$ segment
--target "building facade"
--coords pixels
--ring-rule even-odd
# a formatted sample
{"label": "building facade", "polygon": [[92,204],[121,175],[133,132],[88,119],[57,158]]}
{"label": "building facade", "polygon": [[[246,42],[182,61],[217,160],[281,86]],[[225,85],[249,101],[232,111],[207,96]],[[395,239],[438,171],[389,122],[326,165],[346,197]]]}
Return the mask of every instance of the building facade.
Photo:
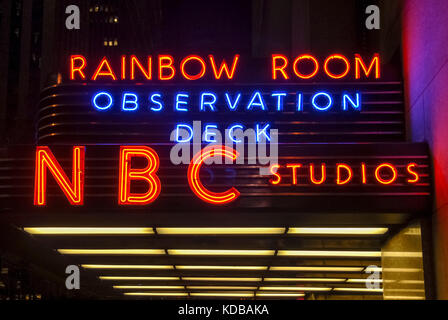
{"label": "building facade", "polygon": [[[206,1],[186,2],[138,1],[2,1],[2,80],[0,89],[2,130],[2,226],[2,299],[98,298],[204,298],[261,299],[265,298],[322,299],[444,299],[443,211],[444,173],[441,117],[434,117],[435,111],[443,115],[443,43],[437,30],[438,21],[428,17],[444,13],[441,1],[431,1],[431,10],[412,1],[376,1],[381,11],[381,30],[367,30],[365,24],[367,1],[239,1],[210,4]],[[193,176],[193,163],[173,164],[172,151],[180,126],[194,130],[193,120],[219,129],[254,128],[257,147],[261,136],[272,139],[262,128],[278,129],[278,159],[268,177],[258,174],[254,166],[202,168],[201,175]],[[136,153],[155,151],[160,177],[149,181],[152,189],[162,188],[143,206],[129,205],[129,198],[120,198],[126,151],[125,146],[152,147]],[[81,267],[82,290],[65,290],[65,267],[70,265]],[[70,187],[63,188],[63,181],[75,183],[76,160],[82,163],[83,199],[70,198]],[[81,13],[80,30],[65,29],[66,6],[77,4]],[[218,79],[212,63],[224,60],[237,66],[235,75]],[[181,69],[182,62],[193,54],[205,69]],[[430,58],[421,52],[427,33],[432,33],[431,44],[436,50]],[[314,75],[311,62],[296,70],[296,58],[301,55],[320,66]],[[160,67],[161,56],[173,60],[173,79],[163,79],[172,69]],[[224,190],[238,200],[216,206]],[[146,192],[147,184],[126,185],[137,194]],[[42,172],[38,176],[39,146],[44,146]],[[36,197],[40,177],[51,177],[42,181],[44,198]],[[288,61],[288,68],[274,70],[274,55],[278,63]],[[138,158],[126,170],[144,167]],[[57,162],[67,176],[58,179]],[[205,142],[212,142],[214,134],[205,135]],[[341,60],[328,70],[332,58]]]}

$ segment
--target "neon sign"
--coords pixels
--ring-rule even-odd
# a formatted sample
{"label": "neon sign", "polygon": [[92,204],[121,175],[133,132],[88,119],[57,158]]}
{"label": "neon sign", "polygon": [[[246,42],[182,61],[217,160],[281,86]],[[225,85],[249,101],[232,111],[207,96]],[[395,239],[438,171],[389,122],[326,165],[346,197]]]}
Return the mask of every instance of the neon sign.
{"label": "neon sign", "polygon": [[408,163],[403,169],[391,163],[381,163],[368,168],[364,162],[356,166],[345,163],[337,163],[333,164],[331,172],[333,177],[331,179],[328,177],[330,169],[328,163],[323,162],[318,164],[312,163],[307,164],[299,163],[289,163],[282,165],[276,164],[270,165],[270,171],[273,176],[269,181],[271,185],[277,186],[297,186],[309,184],[318,185],[323,184],[341,186],[355,182],[361,185],[373,184],[390,185],[398,182],[399,175],[405,176],[404,180],[399,182],[401,184],[415,184],[419,182],[420,176],[417,170],[418,165],[412,162]]}
{"label": "neon sign", "polygon": [[[316,187],[325,187],[330,186],[341,188],[353,184],[361,186],[376,185],[386,189],[390,186],[417,185],[422,175],[420,165],[413,162],[409,162],[397,164],[392,161],[372,164],[363,162],[351,163],[326,161],[320,162],[316,161],[312,163],[300,162],[290,162],[283,164],[274,164],[269,167],[271,176],[266,177],[266,187],[276,187],[299,188],[305,185],[312,185]],[[162,192],[163,186],[158,175],[160,164],[159,156],[155,149],[146,146],[120,146],[117,163],[119,176],[117,190],[118,205],[122,206],[135,205],[133,206],[150,205],[156,201]],[[47,203],[47,169],[71,205],[76,206],[84,205],[84,176],[90,174],[85,167],[86,146],[74,146],[72,153],[72,178],[70,179],[51,151],[49,147],[41,146],[36,148],[35,171],[34,205],[44,207]],[[191,191],[198,199],[213,205],[225,205],[233,202],[243,195],[237,186],[233,186],[223,191],[215,191],[205,185],[201,177],[200,171],[208,159],[215,157],[224,158],[227,163],[234,163],[240,155],[237,151],[227,146],[215,145],[206,147],[200,151],[192,158],[185,176]],[[137,182],[146,186],[145,190],[134,191],[132,185]],[[135,159],[144,161],[146,165],[136,167],[132,164]]]}
{"label": "neon sign", "polygon": [[[284,113],[307,117],[308,113],[327,113],[358,114],[364,111],[364,106],[371,104],[369,97],[364,97],[360,90],[342,89],[338,91],[325,89],[308,90],[303,87],[278,87],[269,89],[254,86],[249,90],[232,86],[218,90],[212,87],[190,87],[172,90],[162,84],[167,81],[186,80],[187,83],[198,80],[216,81],[221,84],[228,80],[235,81],[242,72],[245,60],[238,54],[226,57],[191,55],[179,58],[165,54],[141,56],[132,55],[123,55],[118,59],[105,56],[93,63],[82,55],[70,55],[69,78],[73,81],[86,81],[107,83],[130,82],[140,85],[146,82],[158,81],[143,91],[142,87],[122,88],[105,87],[89,93],[92,110],[101,114],[122,112],[132,117],[132,113],[159,114],[174,114],[187,117],[191,114],[206,117],[213,113],[235,113],[239,117],[241,113],[252,114],[261,118],[266,114],[274,116]],[[292,58],[279,54],[272,54],[265,75],[275,81],[294,80],[305,80],[312,81],[316,79],[341,80],[350,77],[357,79],[379,79],[381,75],[381,65],[380,56],[376,53],[369,57],[363,57],[356,53],[351,57],[338,54],[332,54],[322,59],[307,53]],[[214,142],[212,130],[218,126],[214,123],[206,123],[203,142]],[[180,128],[191,132],[191,124],[179,120],[171,129],[178,133]],[[264,128],[277,129],[266,121],[253,123],[254,129]],[[177,133],[176,142],[189,142],[192,135],[181,139]],[[243,126],[242,123],[232,123],[228,130]],[[236,143],[243,143],[238,139],[230,138]]]}
{"label": "neon sign", "polygon": [[48,169],[72,205],[82,205],[84,197],[84,168],[85,146],[77,146],[73,147],[73,157],[72,180],[71,182],[54,156],[49,147],[41,146],[36,149],[35,174],[34,199],[34,204],[40,206],[46,204],[47,194],[46,190],[47,184],[47,169]]}
{"label": "neon sign", "polygon": [[[102,58],[92,73],[88,72],[89,62],[83,55],[70,55],[70,80],[92,81],[103,80],[113,81],[122,80],[135,80],[150,81],[154,80],[167,81],[177,78],[185,80],[192,81],[208,78],[218,80],[231,80],[235,78],[239,70],[240,54],[234,54],[232,58],[219,60],[213,55],[202,57],[198,55],[189,55],[177,62],[172,55],[157,55],[154,59],[152,55],[140,58],[135,55],[122,55],[119,62],[107,57]],[[333,54],[320,61],[312,55],[308,54],[300,55],[292,59],[280,54],[271,54],[271,80],[287,80],[292,78],[308,80],[317,77],[320,73],[330,79],[344,79],[353,74],[355,79],[360,79],[361,77],[379,79],[381,75],[379,54],[375,53],[369,60],[356,53],[352,59],[340,54]]]}
{"label": "neon sign", "polygon": [[[208,60],[196,55],[191,55],[182,59],[179,66],[175,66],[174,59],[171,55],[158,55],[156,59],[157,63],[157,79],[164,81],[173,79],[179,71],[183,79],[190,80],[197,80],[203,78],[208,70],[206,61],[209,60],[209,64],[212,74],[215,79],[231,79],[234,77],[240,55],[234,54],[231,65],[223,58],[219,64],[213,55],[209,55]],[[120,61],[120,77],[118,78],[110,61],[107,57],[103,57],[97,66],[90,79],[94,81],[102,79],[113,80],[134,80],[138,79],[149,80],[153,80],[153,57],[150,55],[146,56],[145,60],[141,60],[135,55],[126,56],[122,55]],[[88,64],[87,59],[81,55],[72,55],[70,58],[70,80],[87,80],[86,71]],[[191,66],[199,71],[194,72],[188,71]]]}
{"label": "neon sign", "polygon": [[[298,113],[306,111],[361,111],[362,107],[362,96],[360,92],[346,93],[341,94],[337,103],[335,100],[335,95],[321,91],[306,96],[301,92],[296,92],[292,93],[287,91],[267,93],[262,94],[258,90],[250,94],[244,102],[240,92],[225,92],[221,95],[211,91],[198,93],[194,95],[184,91],[170,95],[158,92],[151,92],[146,95],[140,95],[135,92],[126,91],[114,98],[114,94],[110,91],[101,91],[94,94],[91,103],[94,109],[98,111],[115,111],[120,110],[125,112],[130,111],[159,112],[170,111],[181,113],[196,112],[214,112],[218,111],[231,112],[237,111],[242,112],[294,112]],[[310,105],[305,109],[304,104]]]}
{"label": "neon sign", "polygon": [[[94,62],[81,55],[71,55],[69,63],[69,80],[108,83],[122,82],[140,84],[150,81],[152,86],[145,89],[134,86],[128,88],[121,86],[118,90],[111,86],[89,91],[91,109],[100,114],[121,112],[126,118],[140,112],[158,115],[169,113],[179,116],[198,115],[210,115],[218,113],[251,114],[266,121],[254,123],[255,142],[262,140],[270,142],[272,137],[269,132],[272,126],[263,115],[282,114],[306,115],[310,113],[330,113],[355,114],[363,111],[363,104],[372,103],[360,90],[308,90],[298,87],[278,87],[267,90],[262,86],[244,90],[233,85],[218,91],[213,86],[205,87],[196,86],[171,90],[160,84],[169,81],[184,80],[188,83],[201,80],[213,80],[222,84],[237,80],[244,67],[244,59],[237,54],[227,57],[189,55],[179,58],[165,54],[141,56],[130,54],[115,59],[104,57]],[[392,162],[379,163],[374,166],[361,162],[356,164],[341,162],[336,163],[324,162],[309,163],[300,162],[276,163],[265,168],[272,174],[265,179],[267,188],[284,187],[298,188],[302,185],[345,187],[357,180],[361,185],[377,184],[385,187],[400,184],[417,184],[420,179],[418,164],[409,162],[404,168]],[[366,58],[356,53],[351,57],[340,54],[332,54],[324,58],[306,54],[290,57],[279,54],[272,54],[265,73],[271,80],[279,82],[322,79],[339,81],[348,78],[381,79],[381,62],[378,53]],[[157,151],[147,146],[120,146],[117,163],[118,171],[117,202],[119,206],[138,205],[152,205],[163,192],[163,184],[158,175],[161,164]],[[39,147],[36,151],[34,203],[37,207],[46,205],[47,170],[51,174],[71,205],[78,206],[84,204],[84,175],[88,174],[84,165],[86,148],[82,146],[74,146],[72,158],[72,178],[70,179],[48,147]],[[241,196],[242,189],[236,185],[220,191],[207,187],[199,174],[209,158],[220,157],[234,162],[241,154],[229,146],[214,145],[205,148],[192,157],[185,176],[192,193],[202,201],[216,205],[222,205],[234,202]],[[193,139],[193,127],[184,119],[174,124],[175,142],[182,143]],[[216,131],[223,124],[212,122],[204,124],[203,143],[220,143]],[[245,143],[233,132],[245,128],[244,123],[229,121],[226,133],[234,144]],[[143,167],[134,165],[136,160],[146,162]],[[132,187],[137,184],[145,188],[137,190]]]}
{"label": "neon sign", "polygon": [[213,192],[205,188],[201,181],[199,172],[202,165],[206,159],[217,156],[222,156],[229,159],[234,160],[239,156],[238,152],[225,146],[211,146],[206,148],[205,148],[194,156],[188,169],[188,181],[191,189],[197,197],[206,202],[213,204],[225,204],[233,201],[239,197],[240,193],[237,189],[233,187],[227,191],[218,193],[217,192]]}
{"label": "neon sign", "polygon": [[[145,146],[120,146],[119,177],[118,203],[122,205],[130,204],[139,205],[143,205],[151,203],[157,198],[160,193],[161,187],[160,181],[156,174],[160,163],[157,153],[152,148]],[[147,192],[139,194],[135,194],[131,193],[131,180],[137,180],[144,181],[148,186]],[[136,157],[144,158],[147,162],[146,168],[131,168],[131,160]]]}

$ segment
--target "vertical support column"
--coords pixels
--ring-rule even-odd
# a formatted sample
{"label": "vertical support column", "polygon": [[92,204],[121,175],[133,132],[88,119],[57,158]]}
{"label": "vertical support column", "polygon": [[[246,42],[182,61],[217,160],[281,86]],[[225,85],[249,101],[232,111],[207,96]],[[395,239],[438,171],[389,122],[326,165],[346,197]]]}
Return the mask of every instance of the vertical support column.
{"label": "vertical support column", "polygon": [[[51,75],[57,71],[57,62],[59,57],[55,56],[58,54],[58,44],[56,40],[57,38],[58,29],[56,24],[56,14],[57,16],[56,7],[56,0],[47,0],[44,2],[43,15],[42,38],[42,59],[41,66],[40,87],[42,88],[51,82]],[[62,25],[58,27],[64,27]]]}
{"label": "vertical support column", "polygon": [[310,0],[303,0],[299,1],[293,1],[292,4],[292,49],[291,47],[293,56],[297,53],[302,53],[311,52],[311,40],[310,17]]}
{"label": "vertical support column", "polygon": [[10,44],[10,21],[11,9],[12,1],[5,1],[7,0],[1,2],[3,12],[0,27],[0,74],[2,75],[3,81],[0,81],[0,128],[2,128],[0,131],[0,141],[6,138],[4,130],[6,127],[7,99],[8,93],[8,71]]}
{"label": "vertical support column", "polygon": [[384,300],[422,300],[426,299],[425,290],[424,275],[421,228],[420,223],[413,223],[391,237],[383,247],[381,260],[382,264],[383,296]]}
{"label": "vertical support column", "polygon": [[33,1],[22,1],[22,24],[20,44],[20,62],[17,105],[16,124],[15,131],[17,136],[23,135],[23,128],[29,127],[30,123],[26,120],[34,118],[27,112],[33,109],[28,105],[31,103],[30,98],[30,71],[31,51],[32,15],[32,9]]}
{"label": "vertical support column", "polygon": [[404,0],[402,36],[403,58],[403,69],[405,81],[407,116],[410,125],[409,138],[417,142],[424,141],[428,143],[433,160],[434,205],[432,214],[433,234],[434,262],[438,299],[448,299],[448,145],[445,140],[448,135],[448,128],[446,121],[448,114],[448,92],[447,88],[448,78],[448,29],[443,26],[448,18],[448,2],[439,0],[418,1]]}

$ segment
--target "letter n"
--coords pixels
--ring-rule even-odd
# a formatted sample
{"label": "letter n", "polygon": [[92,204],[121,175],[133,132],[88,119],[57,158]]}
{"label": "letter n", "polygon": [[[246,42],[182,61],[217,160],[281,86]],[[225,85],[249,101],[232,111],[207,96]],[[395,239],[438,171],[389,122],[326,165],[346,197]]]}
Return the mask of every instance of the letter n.
{"label": "letter n", "polygon": [[38,146],[36,150],[35,171],[34,201],[34,205],[41,206],[46,205],[47,169],[49,170],[59,186],[62,190],[69,201],[73,205],[83,205],[84,195],[84,170],[85,146],[74,146],[72,158],[73,165],[72,172],[72,180],[71,182],[54,156],[49,147],[45,146]]}

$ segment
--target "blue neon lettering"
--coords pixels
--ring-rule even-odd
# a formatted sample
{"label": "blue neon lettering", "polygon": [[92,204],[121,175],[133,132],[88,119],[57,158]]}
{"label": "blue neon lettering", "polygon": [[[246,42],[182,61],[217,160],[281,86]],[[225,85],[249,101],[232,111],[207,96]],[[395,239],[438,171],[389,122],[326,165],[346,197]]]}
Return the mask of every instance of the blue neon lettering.
{"label": "blue neon lettering", "polygon": [[162,102],[159,100],[155,100],[154,98],[156,97],[161,98],[161,94],[157,93],[155,93],[150,96],[150,101],[159,106],[157,107],[159,108],[151,107],[150,110],[158,112],[162,110],[163,108]]}
{"label": "blue neon lettering", "polygon": [[[312,98],[312,104],[314,107],[316,109],[320,111],[325,111],[329,109],[332,105],[333,102],[331,96],[328,94],[324,92],[318,92],[320,93],[316,93]],[[317,104],[317,98],[322,96],[326,98],[327,98],[328,102],[326,106],[322,106]]]}
{"label": "blue neon lettering", "polygon": [[[312,93],[309,97],[299,92],[295,93],[296,98],[295,102],[287,100],[289,96],[289,92],[270,92],[272,100],[267,101],[260,91],[255,91],[250,95],[248,104],[241,107],[239,106],[242,99],[242,93],[238,93],[232,94],[228,92],[224,93],[225,103],[224,101],[219,105],[217,104],[218,100],[217,94],[210,92],[206,92],[200,93],[199,102],[195,107],[202,111],[217,111],[219,107],[223,107],[222,111],[233,111],[240,110],[249,111],[270,110],[280,112],[284,112],[290,105],[295,104],[295,108],[296,112],[302,112],[308,102],[314,110],[320,111],[329,111],[334,105],[335,101],[332,94],[322,91]],[[362,108],[362,92],[353,92],[351,93],[341,93],[341,111],[360,111]],[[112,109],[115,101],[113,96],[106,91],[100,91],[93,94],[91,101],[91,105],[97,110],[103,111]],[[121,109],[124,111],[137,111],[140,105],[139,100],[139,95],[133,92],[122,92]],[[157,112],[164,111],[166,94],[158,92],[151,92],[148,97],[149,102],[146,110]],[[189,93],[174,93],[174,111],[185,112],[189,112],[192,107]],[[307,99],[306,103],[303,99]]]}
{"label": "blue neon lettering", "polygon": [[209,143],[216,142],[217,142],[216,137],[215,139],[216,133],[217,132],[209,131],[209,127],[211,129],[217,129],[217,125],[206,125],[205,127],[204,138],[205,142],[211,142]]}
{"label": "blue neon lettering", "polygon": [[[176,142],[181,142],[179,143],[185,142],[189,142],[193,137],[193,128],[190,126],[186,124],[178,124],[176,127]],[[188,132],[189,136],[188,138],[180,139],[180,134],[179,129],[181,128],[185,128]]]}
{"label": "blue neon lettering", "polygon": [[296,106],[297,106],[296,110],[298,111],[302,111],[303,109],[303,97],[302,93],[297,93],[297,102]]}
{"label": "blue neon lettering", "polygon": [[270,95],[273,97],[277,97],[277,111],[282,111],[283,109],[283,105],[284,99],[282,98],[286,97],[287,94],[285,93],[274,93]]}
{"label": "blue neon lettering", "polygon": [[[92,102],[95,108],[99,110],[106,110],[110,108],[112,106],[113,100],[112,96],[106,92],[99,92],[93,97]],[[97,100],[100,96],[105,96],[108,98],[109,102],[107,105],[103,106],[98,105]]]}
{"label": "blue neon lettering", "polygon": [[238,93],[237,97],[236,98],[233,103],[233,104],[231,103],[229,94],[227,93],[225,93],[225,95],[226,101],[229,107],[229,109],[233,111],[236,110],[237,106],[238,103],[241,97],[241,93]]}
{"label": "blue neon lettering", "polygon": [[238,128],[242,130],[245,128],[241,125],[237,124],[235,125],[234,125],[228,129],[228,136],[233,142],[237,143],[241,143],[243,141],[240,139],[234,139],[234,137],[233,132],[235,128]]}
{"label": "blue neon lettering", "polygon": [[257,132],[256,141],[259,142],[260,140],[260,135],[264,135],[268,142],[269,141],[270,143],[271,139],[269,135],[266,131],[270,126],[270,124],[267,124],[260,130],[259,124],[256,124],[256,134]]}
{"label": "blue neon lettering", "polygon": [[[136,94],[132,93],[124,93],[123,97],[122,106],[122,110],[125,111],[133,111],[137,110],[138,106],[138,98]],[[128,97],[132,97],[134,99],[129,100],[128,101]],[[128,107],[128,103],[129,104],[133,105],[133,107]]]}
{"label": "blue neon lettering", "polygon": [[188,110],[189,109],[180,107],[180,105],[187,105],[187,101],[180,100],[179,98],[187,98],[190,96],[187,94],[177,94],[176,97],[175,109],[176,111],[180,111],[187,112]]}
{"label": "blue neon lettering", "polygon": [[[249,110],[253,107],[251,106],[256,106],[261,107],[262,110],[266,110],[266,108],[262,97],[260,93],[261,92],[256,91],[253,95],[248,105],[247,106],[247,110]],[[258,98],[258,102],[255,102],[255,99]]]}
{"label": "blue neon lettering", "polygon": [[[215,111],[214,103],[216,103],[217,98],[215,94],[206,92],[201,94],[200,109],[201,111],[205,111],[204,105],[205,107],[205,105],[209,106],[209,107],[211,111]],[[212,97],[212,100],[210,101],[205,101],[204,97]]]}
{"label": "blue neon lettering", "polygon": [[361,103],[360,94],[358,93],[355,94],[356,99],[356,103],[352,100],[348,94],[344,94],[343,97],[343,110],[348,110],[347,99],[354,109],[360,110],[361,108]]}

